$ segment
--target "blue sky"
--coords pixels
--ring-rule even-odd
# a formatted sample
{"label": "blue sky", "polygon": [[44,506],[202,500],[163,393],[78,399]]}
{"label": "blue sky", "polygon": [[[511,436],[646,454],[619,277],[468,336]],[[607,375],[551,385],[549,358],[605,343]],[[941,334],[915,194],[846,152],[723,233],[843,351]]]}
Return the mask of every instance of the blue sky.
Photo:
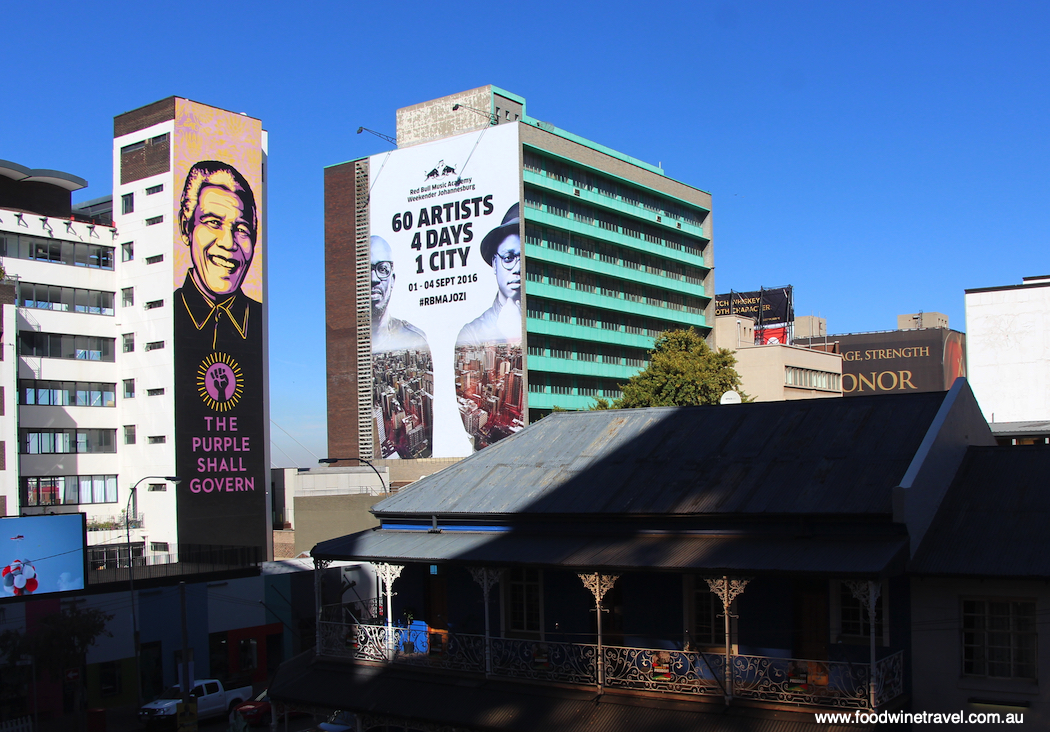
{"label": "blue sky", "polygon": [[381,139],[354,133],[361,125],[393,135],[396,108],[490,83],[526,97],[530,115],[664,168],[670,176],[713,193],[716,291],[794,284],[797,313],[824,315],[832,333],[893,329],[897,314],[922,310],[948,313],[953,328],[965,330],[963,295],[965,288],[1019,283],[1023,276],[1048,274],[1047,202],[1050,196],[1050,4],[1035,2],[763,2],[444,3],[258,2],[155,4],[123,2],[5,3],[5,25],[18,35],[5,49],[6,105],[0,120],[0,157],[31,167],[66,170],[92,183],[75,201],[110,193],[112,116],[174,94],[259,117],[270,134],[269,188],[271,407],[275,464],[309,466],[326,451],[323,268],[323,167],[387,149]]}

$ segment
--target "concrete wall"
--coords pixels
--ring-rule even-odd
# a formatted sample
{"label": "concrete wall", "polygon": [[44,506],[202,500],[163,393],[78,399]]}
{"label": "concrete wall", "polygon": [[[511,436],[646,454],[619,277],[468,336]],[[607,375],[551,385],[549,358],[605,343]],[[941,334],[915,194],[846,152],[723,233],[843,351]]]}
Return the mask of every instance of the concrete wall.
{"label": "concrete wall", "polygon": [[[739,348],[734,354],[737,359],[736,369],[741,377],[743,391],[756,401],[778,401],[842,396],[841,389],[822,389],[791,386],[786,384],[786,370],[788,366],[841,376],[842,360],[840,355],[804,348],[779,344]],[[841,377],[837,381],[841,386]]]}
{"label": "concrete wall", "polygon": [[[1050,675],[1050,633],[1039,632],[1037,644],[1038,677],[1045,682],[1041,685],[1033,680],[981,678],[963,675],[961,619],[963,599],[1035,600],[1037,619],[1050,614],[1050,587],[1044,581],[1024,581],[989,579],[912,578],[911,583],[912,632],[912,709],[917,712],[1024,713],[1024,729],[1050,729],[1050,692],[1045,681]],[[1023,707],[972,703],[972,699],[1030,705]],[[1003,725],[989,725],[988,729],[1001,729]]]}
{"label": "concrete wall", "polygon": [[902,314],[897,316],[897,330],[929,328],[949,328],[949,319],[946,314],[935,312],[918,312],[920,313]]}
{"label": "concrete wall", "polygon": [[728,315],[716,316],[714,327],[714,341],[713,346],[718,349],[727,349],[734,350],[754,346],[755,340],[754,332],[755,324],[754,318],[732,314]]}
{"label": "concrete wall", "polygon": [[295,554],[311,550],[318,542],[365,530],[379,525],[379,521],[368,511],[372,506],[389,495],[383,494],[377,496],[364,494],[352,495],[297,496],[294,500],[297,523],[295,534]]}
{"label": "concrete wall", "polygon": [[[415,145],[490,126],[489,115],[494,114],[491,85],[481,87],[403,108],[397,110],[397,139],[399,148]],[[456,111],[451,110],[457,103],[471,109],[461,108]]]}
{"label": "concrete wall", "polygon": [[827,335],[826,319],[818,316],[797,316],[794,322],[794,336],[799,338],[804,337],[822,337]]}
{"label": "concrete wall", "polygon": [[967,341],[967,376],[987,421],[1001,422],[1047,420],[1050,416],[1050,280],[1028,280],[1024,285],[1009,287],[968,290],[965,297]]}

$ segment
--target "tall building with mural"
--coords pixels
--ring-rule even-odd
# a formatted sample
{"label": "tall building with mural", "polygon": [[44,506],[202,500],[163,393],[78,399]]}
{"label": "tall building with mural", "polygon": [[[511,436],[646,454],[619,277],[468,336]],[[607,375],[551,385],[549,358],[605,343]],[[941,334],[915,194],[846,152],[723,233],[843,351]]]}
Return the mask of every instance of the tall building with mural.
{"label": "tall building with mural", "polygon": [[119,319],[122,380],[133,394],[121,401],[123,469],[129,476],[162,473],[180,477],[179,485],[138,494],[138,508],[149,518],[152,535],[179,546],[182,552],[217,544],[266,550],[272,540],[268,495],[268,440],[266,340],[266,134],[259,120],[174,96],[114,118],[114,223],[116,227],[122,302],[128,302]]}
{"label": "tall building with mural", "polygon": [[616,398],[621,384],[644,367],[655,337],[667,329],[688,326],[710,333],[714,314],[710,194],[669,178],[661,169],[528,116],[524,99],[491,85],[397,110],[397,149],[330,167],[325,171],[327,355],[329,455],[367,459],[458,458],[490,445],[555,409],[586,409],[597,397]]}
{"label": "tall building with mural", "polygon": [[272,541],[269,506],[266,341],[265,133],[259,120],[173,96],[114,118],[112,195],[72,207],[70,194],[88,183],[68,173],[0,162],[0,252],[8,278],[0,286],[4,341],[0,417],[0,502],[6,514],[86,513],[89,562],[93,568],[127,566],[129,555],[139,562],[170,562],[221,546],[235,547],[240,560],[265,559]]}

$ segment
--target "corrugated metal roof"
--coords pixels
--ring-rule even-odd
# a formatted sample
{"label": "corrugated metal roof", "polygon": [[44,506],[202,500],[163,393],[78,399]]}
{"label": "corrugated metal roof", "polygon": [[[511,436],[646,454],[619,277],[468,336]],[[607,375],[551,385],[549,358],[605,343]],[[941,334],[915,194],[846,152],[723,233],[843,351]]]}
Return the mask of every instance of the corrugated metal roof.
{"label": "corrugated metal roof", "polygon": [[944,399],[944,393],[931,393],[682,408],[655,408],[554,414],[516,434],[410,486],[373,507],[377,515],[622,514],[630,515],[721,514],[891,514],[891,489],[901,480]]}
{"label": "corrugated metal roof", "polygon": [[859,537],[799,537],[768,535],[677,535],[664,533],[649,535],[581,535],[521,532],[444,532],[371,530],[319,543],[312,552],[313,558],[401,562],[455,562],[492,565],[524,564],[582,569],[630,570],[635,569],[702,570],[714,572],[800,572],[871,575],[880,573],[905,549],[907,536]]}
{"label": "corrugated metal roof", "polygon": [[918,574],[1046,578],[1050,577],[1050,456],[1050,445],[970,447],[962,464],[912,562],[912,570]]}
{"label": "corrugated metal roof", "polygon": [[727,708],[723,703],[665,699],[608,691],[600,696],[593,689],[569,688],[494,680],[448,673],[436,673],[396,666],[373,666],[327,661],[303,654],[281,665],[269,689],[272,696],[280,701],[312,707],[324,707],[414,721],[423,721],[473,732],[508,730],[512,732],[668,732],[849,732],[872,729],[871,725],[816,725],[812,712],[785,712],[738,704]]}

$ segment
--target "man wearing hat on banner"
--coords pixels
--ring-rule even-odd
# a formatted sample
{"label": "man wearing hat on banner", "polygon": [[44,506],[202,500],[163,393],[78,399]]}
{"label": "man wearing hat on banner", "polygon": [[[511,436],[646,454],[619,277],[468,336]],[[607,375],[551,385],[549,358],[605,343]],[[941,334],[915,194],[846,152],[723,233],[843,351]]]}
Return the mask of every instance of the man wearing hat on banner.
{"label": "man wearing hat on banner", "polygon": [[500,226],[487,233],[480,246],[481,257],[493,270],[498,288],[498,293],[492,306],[478,317],[462,327],[456,342],[456,347],[517,343],[521,342],[521,245],[519,229],[519,204],[515,203],[509,208]]}

